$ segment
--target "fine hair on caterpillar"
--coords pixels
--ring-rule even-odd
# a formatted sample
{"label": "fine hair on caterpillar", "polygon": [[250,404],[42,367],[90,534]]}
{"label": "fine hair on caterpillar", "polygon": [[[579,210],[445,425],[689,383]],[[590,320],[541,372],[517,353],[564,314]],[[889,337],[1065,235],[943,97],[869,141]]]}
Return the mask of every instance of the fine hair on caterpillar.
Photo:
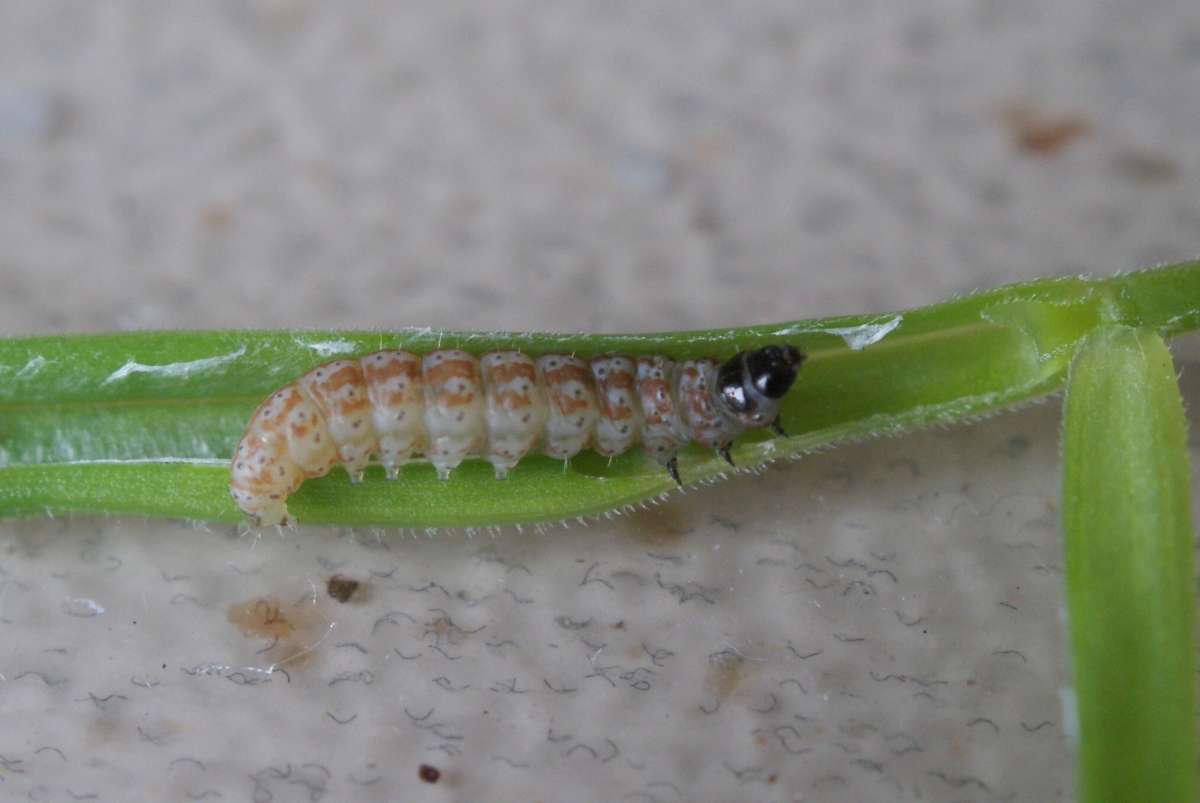
{"label": "fine hair on caterpillar", "polygon": [[257,524],[287,523],[286,499],[307,478],[322,476],[340,462],[357,483],[374,454],[390,479],[396,478],[405,462],[427,459],[444,481],[465,458],[488,460],[501,480],[532,450],[566,461],[586,447],[606,456],[620,455],[638,443],[680,483],[676,453],[691,441],[716,450],[732,465],[729,445],[744,430],[768,426],[783,434],[778,419],[781,400],[793,384],[804,356],[791,345],[771,345],[737,354],[723,362],[708,358],[675,361],[667,357],[609,354],[587,359],[568,354],[547,354],[534,358],[518,351],[492,351],[477,357],[459,349],[439,349],[422,355],[400,350],[383,350],[355,359],[338,359],[318,366],[271,394],[255,411],[234,452],[229,490],[235,503]]}

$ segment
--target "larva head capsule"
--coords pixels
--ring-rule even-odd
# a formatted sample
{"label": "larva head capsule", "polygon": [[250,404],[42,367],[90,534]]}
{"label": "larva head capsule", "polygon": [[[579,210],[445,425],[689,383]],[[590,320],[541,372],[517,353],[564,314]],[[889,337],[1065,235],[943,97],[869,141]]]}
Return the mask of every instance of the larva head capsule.
{"label": "larva head capsule", "polygon": [[772,345],[753,351],[739,353],[721,365],[717,373],[717,400],[727,415],[747,427],[760,427],[769,425],[777,419],[782,398],[792,386],[804,357],[795,347],[788,345],[778,346]]}

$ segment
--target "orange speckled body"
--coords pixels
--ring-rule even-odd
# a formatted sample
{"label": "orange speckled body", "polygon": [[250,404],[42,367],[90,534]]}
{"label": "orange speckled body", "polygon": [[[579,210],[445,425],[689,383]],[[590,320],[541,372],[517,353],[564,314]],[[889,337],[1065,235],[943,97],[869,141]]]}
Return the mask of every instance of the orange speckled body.
{"label": "orange speckled body", "polygon": [[596,389],[600,416],[596,426],[595,439],[595,448],[601,455],[612,456],[625,452],[637,441],[642,429],[642,410],[637,397],[636,380],[636,364],[631,358],[620,355],[608,355],[591,360],[591,367]]}
{"label": "orange speckled body", "polygon": [[712,390],[715,386],[718,363],[710,359],[682,361],[678,366],[677,395],[681,418],[693,441],[708,448],[720,449],[728,444],[745,428],[733,419],[722,416],[713,399]]}
{"label": "orange speckled body", "polygon": [[497,479],[503,479],[523,456],[531,451],[541,438],[549,412],[545,394],[538,380],[536,364],[531,358],[516,351],[486,353],[480,361],[485,390],[488,443],[487,459],[492,463]]}
{"label": "orange speckled body", "polygon": [[687,443],[688,437],[678,414],[675,396],[672,392],[676,367],[673,361],[663,356],[638,357],[636,372],[637,391],[644,417],[642,440],[644,451],[661,460],[666,459]]}
{"label": "orange speckled body", "polygon": [[415,455],[424,453],[427,446],[424,412],[425,406],[420,356],[406,351],[388,350],[364,356],[361,361],[372,411],[372,423],[378,442],[379,459],[390,479],[397,477],[401,467]]}
{"label": "orange speckled body", "polygon": [[[466,458],[481,457],[492,463],[497,478],[504,478],[524,456],[536,450],[565,461],[590,445],[604,456],[620,455],[640,440],[645,451],[667,467],[678,482],[675,454],[691,440],[717,450],[729,460],[729,442],[749,426],[768,425],[777,416],[778,398],[787,390],[804,355],[789,347],[771,347],[738,354],[723,364],[708,358],[677,363],[663,356],[604,355],[587,360],[568,354],[546,354],[535,359],[516,351],[492,351],[479,358],[458,349],[439,349],[423,356],[400,350],[383,350],[355,359],[339,359],[317,366],[274,393],[256,409],[234,452],[229,490],[236,504],[259,524],[276,524],[288,521],[286,499],[307,478],[324,475],[340,462],[357,482],[374,454],[390,478],[395,478],[404,464],[420,457],[429,461],[443,480]],[[778,382],[770,393],[755,389],[767,379]]]}
{"label": "orange speckled body", "polygon": [[443,480],[468,456],[483,454],[487,435],[484,418],[484,395],[478,361],[474,356],[459,350],[439,350],[426,355],[422,361],[425,401],[424,421],[428,438],[427,456]]}
{"label": "orange speckled body", "polygon": [[232,463],[230,488],[233,499],[247,515],[272,523],[286,518],[286,497],[299,487],[304,478],[326,474],[337,462],[336,446],[317,408],[293,383],[275,392],[258,407],[235,450]]}
{"label": "orange speckled body", "polygon": [[299,391],[314,404],[325,424],[336,446],[338,458],[354,481],[359,481],[377,444],[371,420],[371,407],[366,384],[359,360],[337,360],[312,369],[298,380]]}
{"label": "orange speckled body", "polygon": [[544,450],[547,455],[561,459],[568,459],[588,445],[593,426],[600,415],[589,368],[583,360],[571,355],[551,354],[537,359],[537,366],[542,376],[549,405],[549,413]]}

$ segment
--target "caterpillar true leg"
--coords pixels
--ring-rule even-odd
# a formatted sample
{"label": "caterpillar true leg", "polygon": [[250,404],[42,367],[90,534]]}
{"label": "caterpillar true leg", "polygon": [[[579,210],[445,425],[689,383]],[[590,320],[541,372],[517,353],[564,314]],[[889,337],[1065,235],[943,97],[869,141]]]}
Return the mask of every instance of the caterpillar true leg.
{"label": "caterpillar true leg", "polygon": [[665,467],[668,473],[680,488],[683,488],[683,484],[678,469],[678,458],[673,456],[665,463]]}

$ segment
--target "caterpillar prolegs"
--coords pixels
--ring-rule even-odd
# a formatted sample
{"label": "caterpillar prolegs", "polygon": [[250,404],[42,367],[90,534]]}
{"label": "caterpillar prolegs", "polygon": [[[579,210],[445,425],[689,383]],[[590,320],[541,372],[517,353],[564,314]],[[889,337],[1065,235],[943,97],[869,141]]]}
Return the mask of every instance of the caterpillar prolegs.
{"label": "caterpillar prolegs", "polygon": [[540,447],[546,455],[566,460],[589,446],[605,457],[621,454],[638,442],[680,482],[676,453],[691,441],[717,450],[732,464],[728,446],[745,429],[770,426],[782,433],[778,420],[780,401],[793,383],[804,357],[795,347],[774,345],[737,354],[723,363],[705,358],[677,362],[662,356],[606,355],[587,360],[569,354],[549,354],[534,358],[517,351],[493,351],[478,357],[457,349],[436,350],[423,356],[400,350],[379,351],[356,359],[339,359],[320,365],[270,395],[255,411],[233,455],[230,490],[234,502],[258,524],[286,523],[286,498],[307,478],[324,475],[340,462],[355,482],[359,481],[373,454],[394,480],[404,464],[420,456],[430,461],[443,481],[465,458],[480,457],[490,462],[500,480],[527,454]]}

